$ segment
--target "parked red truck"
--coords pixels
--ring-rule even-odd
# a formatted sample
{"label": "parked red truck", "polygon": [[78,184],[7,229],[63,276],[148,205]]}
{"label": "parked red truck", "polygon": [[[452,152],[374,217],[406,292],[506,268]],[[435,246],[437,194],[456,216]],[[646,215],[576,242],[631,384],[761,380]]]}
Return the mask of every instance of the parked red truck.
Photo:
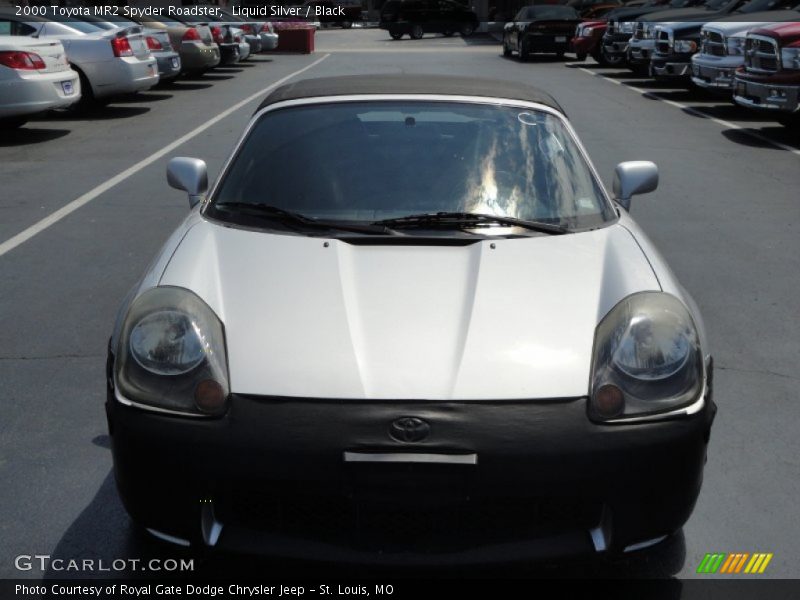
{"label": "parked red truck", "polygon": [[572,47],[578,61],[584,61],[587,56],[592,56],[599,64],[605,64],[601,49],[601,42],[607,27],[607,22],[604,20],[589,20],[578,25],[575,36],[572,40]]}
{"label": "parked red truck", "polygon": [[749,31],[745,43],[745,64],[736,73],[734,92],[734,100],[742,106],[774,114],[775,118],[783,124],[795,126],[800,124],[800,23],[796,22],[774,24]]}

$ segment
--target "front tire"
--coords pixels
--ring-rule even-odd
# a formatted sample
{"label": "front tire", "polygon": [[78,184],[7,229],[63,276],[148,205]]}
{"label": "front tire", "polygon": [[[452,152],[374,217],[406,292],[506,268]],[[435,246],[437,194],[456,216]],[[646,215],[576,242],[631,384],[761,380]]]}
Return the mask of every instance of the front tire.
{"label": "front tire", "polygon": [[402,32],[395,30],[390,30],[389,33],[390,37],[394,40],[401,40],[404,34]]}
{"label": "front tire", "polygon": [[623,56],[610,56],[604,49],[599,52],[600,59],[595,58],[601,65],[611,67],[621,66],[625,60]]}
{"label": "front tire", "polygon": [[579,62],[584,62],[586,59],[588,55],[585,53],[576,53],[576,61]]}
{"label": "front tire", "polygon": [[353,22],[348,20],[349,21],[343,21],[341,24],[341,28],[345,29],[349,29],[353,27]]}
{"label": "front tire", "polygon": [[415,24],[411,26],[409,36],[413,39],[417,40],[422,38],[424,34],[424,28],[419,24]]}
{"label": "front tire", "polygon": [[503,42],[503,56],[506,57],[510,57],[512,54],[512,49],[508,46],[506,37],[504,35]]}
{"label": "front tire", "polygon": [[474,33],[475,29],[475,25],[472,23],[464,23],[460,25],[459,31],[462,37],[469,37]]}

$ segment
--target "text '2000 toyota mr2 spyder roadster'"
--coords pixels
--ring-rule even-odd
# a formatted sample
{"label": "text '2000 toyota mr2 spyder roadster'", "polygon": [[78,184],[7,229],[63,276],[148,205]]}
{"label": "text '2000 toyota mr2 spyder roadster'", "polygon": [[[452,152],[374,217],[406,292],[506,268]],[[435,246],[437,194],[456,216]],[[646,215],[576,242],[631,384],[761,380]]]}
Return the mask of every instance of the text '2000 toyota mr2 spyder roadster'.
{"label": "text '2000 toyota mr2 spyder roadster'", "polygon": [[621,163],[616,170],[612,196],[605,189],[563,111],[549,95],[519,84],[426,76],[314,78],[278,87],[261,104],[210,191],[202,160],[175,157],[168,166],[169,183],[189,193],[191,211],[122,304],[109,346],[107,411],[118,490],[131,519],[156,536],[176,543],[288,556],[370,563],[463,563],[629,551],[659,542],[685,524],[698,497],[713,416],[711,357],[698,309],[628,212],[631,196],[655,189],[659,174],[652,162]]}

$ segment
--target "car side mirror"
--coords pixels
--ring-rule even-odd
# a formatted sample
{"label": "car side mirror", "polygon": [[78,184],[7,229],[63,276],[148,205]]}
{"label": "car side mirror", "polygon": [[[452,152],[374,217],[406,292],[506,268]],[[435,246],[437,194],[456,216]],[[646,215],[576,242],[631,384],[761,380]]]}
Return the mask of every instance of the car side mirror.
{"label": "car side mirror", "polygon": [[659,180],[659,173],[658,168],[654,163],[647,161],[632,161],[620,163],[615,170],[613,185],[613,190],[616,201],[629,211],[632,196],[652,192],[657,188]]}
{"label": "car side mirror", "polygon": [[193,207],[205,199],[205,194],[208,188],[207,166],[205,162],[199,159],[186,157],[177,157],[170,160],[167,166],[167,180],[169,185],[174,188],[188,192],[190,208]]}

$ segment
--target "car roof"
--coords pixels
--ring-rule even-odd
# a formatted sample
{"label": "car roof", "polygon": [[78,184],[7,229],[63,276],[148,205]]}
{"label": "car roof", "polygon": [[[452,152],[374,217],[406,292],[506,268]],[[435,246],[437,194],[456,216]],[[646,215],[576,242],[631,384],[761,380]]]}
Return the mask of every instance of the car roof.
{"label": "car roof", "polygon": [[517,100],[540,103],[564,114],[564,110],[550,95],[532,86],[512,82],[466,77],[422,75],[359,75],[355,76],[329,77],[305,79],[284,85],[271,92],[260,105],[257,111],[278,102],[328,96],[342,96],[376,94],[427,95],[446,95],[471,96]]}

